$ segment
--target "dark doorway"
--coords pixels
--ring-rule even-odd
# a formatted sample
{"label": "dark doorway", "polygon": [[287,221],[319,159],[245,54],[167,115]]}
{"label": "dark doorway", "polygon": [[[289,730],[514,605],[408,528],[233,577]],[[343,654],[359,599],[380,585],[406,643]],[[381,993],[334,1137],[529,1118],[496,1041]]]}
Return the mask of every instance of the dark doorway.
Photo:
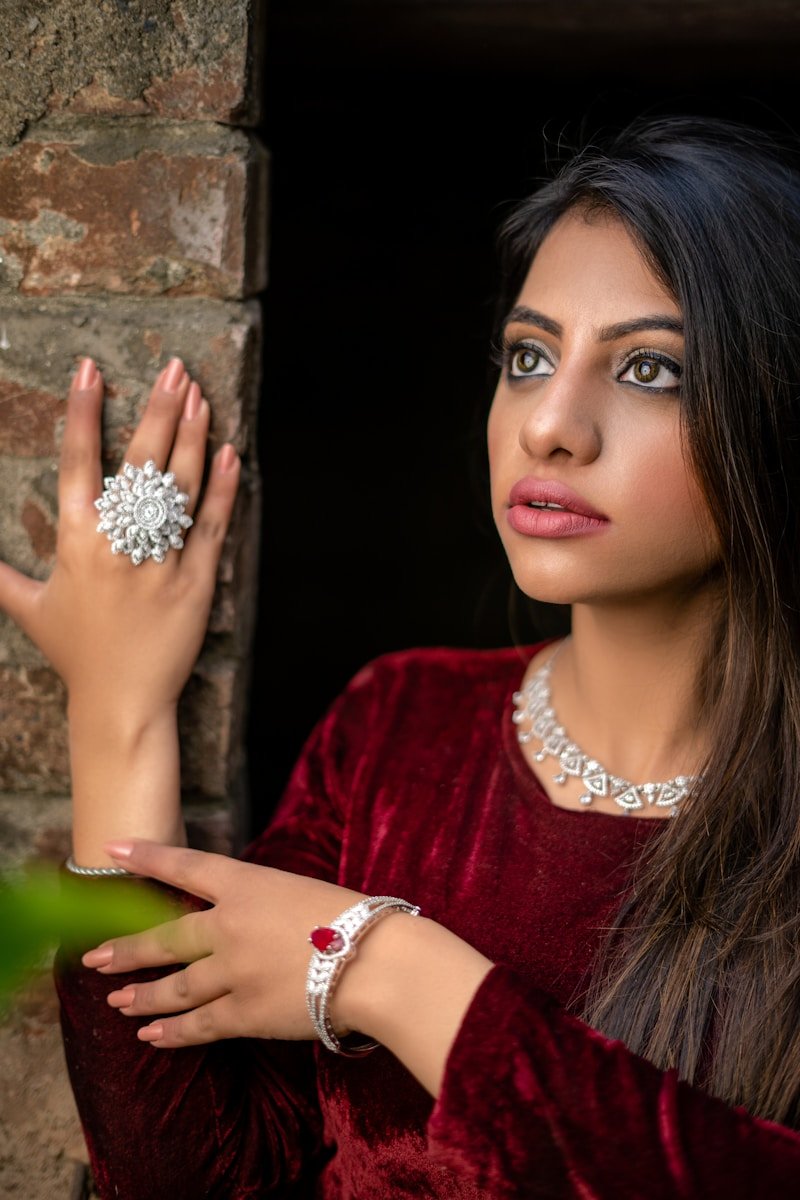
{"label": "dark doorway", "polygon": [[[648,110],[710,112],[779,129],[787,124],[800,26],[780,11],[771,23],[763,5],[734,5],[736,21],[718,21],[723,5],[566,5],[562,19],[553,5],[311,3],[271,0],[261,135],[272,155],[270,281],[266,299],[266,342],[260,448],[265,498],[262,576],[249,739],[254,833],[268,818],[306,734],[344,683],[371,656],[409,645],[501,645],[512,641],[507,612],[509,580],[480,482],[481,446],[473,418],[492,394],[487,364],[492,292],[494,231],[513,200],[532,190],[542,172],[544,146],[576,139],[582,118],[596,132]],[[683,7],[696,24],[680,23]]]}

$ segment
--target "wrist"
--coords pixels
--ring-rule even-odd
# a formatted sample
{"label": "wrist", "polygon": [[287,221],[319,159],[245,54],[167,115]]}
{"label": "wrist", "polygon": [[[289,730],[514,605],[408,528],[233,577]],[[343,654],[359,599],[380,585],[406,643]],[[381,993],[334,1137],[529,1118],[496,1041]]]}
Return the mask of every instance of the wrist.
{"label": "wrist", "polygon": [[176,845],[186,844],[180,805],[180,759],[176,711],[143,714],[110,704],[102,713],[94,700],[87,703],[72,700],[69,710],[69,736],[73,810],[73,856],[80,866],[98,867],[112,864],[102,849],[104,843],[115,838],[138,837]]}
{"label": "wrist", "polygon": [[338,1024],[389,1045],[396,1029],[413,1025],[413,1014],[441,1001],[440,991],[447,992],[450,970],[455,972],[452,982],[459,985],[460,991],[475,989],[493,964],[476,950],[433,920],[396,911],[387,913],[364,937],[342,976],[331,1005],[332,1015]]}
{"label": "wrist", "polygon": [[121,688],[119,696],[109,696],[108,692],[91,695],[68,694],[66,712],[71,739],[85,737],[91,738],[97,752],[107,745],[114,752],[129,749],[134,750],[139,740],[151,730],[177,728],[177,705],[169,703],[155,708],[130,702]]}

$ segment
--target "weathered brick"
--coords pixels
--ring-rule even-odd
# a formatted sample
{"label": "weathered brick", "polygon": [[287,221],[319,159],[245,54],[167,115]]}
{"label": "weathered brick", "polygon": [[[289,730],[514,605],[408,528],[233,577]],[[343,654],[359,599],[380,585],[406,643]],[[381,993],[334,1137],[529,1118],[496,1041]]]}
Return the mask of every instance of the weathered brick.
{"label": "weathered brick", "polygon": [[69,756],[64,715],[66,698],[64,688],[58,676],[48,666],[34,667],[0,665],[0,791],[31,791],[43,794],[69,791]]}
{"label": "weathered brick", "polygon": [[63,0],[46,4],[14,3],[0,3],[0,64],[3,76],[0,92],[0,144],[13,142],[30,122],[55,112],[98,115],[151,115],[249,125],[258,123],[261,91],[258,77],[263,56],[266,0],[226,0],[225,4],[210,4],[197,0]]}
{"label": "weathered brick", "polygon": [[241,131],[206,125],[156,125],[128,119],[104,119],[85,124],[61,120],[46,121],[32,128],[19,144],[0,158],[0,289],[33,296],[93,292],[155,296],[209,295],[235,299],[258,293],[266,284],[266,186],[267,154],[258,141]]}

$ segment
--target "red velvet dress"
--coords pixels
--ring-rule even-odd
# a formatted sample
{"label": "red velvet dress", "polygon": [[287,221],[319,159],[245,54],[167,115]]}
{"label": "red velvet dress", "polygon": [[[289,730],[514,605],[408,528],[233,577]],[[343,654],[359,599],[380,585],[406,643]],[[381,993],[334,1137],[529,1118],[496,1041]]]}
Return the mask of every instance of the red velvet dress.
{"label": "red velvet dress", "polygon": [[312,1197],[323,1200],[396,1200],[403,1198],[547,1197],[587,1200],[748,1200],[800,1196],[800,1134],[721,1103],[600,1035],[568,1011],[581,997],[606,923],[618,904],[636,853],[665,823],[552,806],[523,759],[511,720],[512,700],[531,652],[423,650],[388,655],[362,669],[309,738],[275,819],[244,857],[362,891],[403,896],[496,963],[476,993],[451,1049],[437,1101],[382,1047],[360,1060],[334,1056],[317,1044],[235,1040],[173,1051],[157,1051],[135,1039],[136,1021],[106,1005],[104,996],[127,980],[102,976],[59,957],[56,968],[67,1060],[100,1194],[118,1200],[177,1200]]}

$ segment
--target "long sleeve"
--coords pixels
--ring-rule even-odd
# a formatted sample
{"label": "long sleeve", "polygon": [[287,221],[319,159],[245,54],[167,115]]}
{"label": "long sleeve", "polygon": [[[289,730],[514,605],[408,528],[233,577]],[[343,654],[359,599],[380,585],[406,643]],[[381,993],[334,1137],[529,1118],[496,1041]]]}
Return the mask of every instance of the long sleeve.
{"label": "long sleeve", "polygon": [[342,1058],[309,1043],[224,1042],[208,1047],[155,1054],[135,1039],[135,1024],[104,1004],[109,981],[75,967],[60,977],[68,1062],[103,1200],[283,1197],[289,1200],[391,1200],[400,1195],[459,1200],[771,1200],[800,1194],[800,1134],[726,1105],[675,1079],[571,1015],[640,850],[666,823],[565,810],[551,804],[521,752],[510,715],[527,650],[466,651],[434,648],[385,655],[360,671],[311,736],[271,826],[244,853],[248,860],[322,878],[367,894],[401,895],[496,963],[478,988],[453,1042],[436,1102],[383,1046],[361,1060]]}
{"label": "long sleeve", "polygon": [[780,1125],[751,1116],[742,1108],[732,1108],[632,1053],[620,1042],[604,1037],[505,966],[496,966],[487,976],[469,1008],[449,1055],[442,1088],[428,1125],[429,1150],[434,1159],[494,1197],[559,1200],[769,1200],[800,1195],[800,1135]]}
{"label": "long sleeve", "polygon": [[[318,1174],[331,1152],[323,1146],[313,1046],[310,1042],[268,1042],[256,1039],[227,1040],[208,1046],[156,1053],[136,1038],[136,1030],[148,1021],[122,1017],[104,1001],[110,990],[164,975],[163,969],[108,977],[82,967],[76,955],[71,958],[61,949],[54,964],[66,1059],[100,1195],[120,1200],[196,1200],[199,1196],[239,1200],[249,1197],[311,1197]],[[328,880],[336,880],[342,831],[342,813],[330,793],[335,783],[330,731],[337,729],[336,705],[310,736],[273,822],[243,856],[253,861]],[[140,887],[155,887],[187,908],[207,907],[205,902],[144,880]],[[115,883],[86,878],[73,883],[95,892]]]}

